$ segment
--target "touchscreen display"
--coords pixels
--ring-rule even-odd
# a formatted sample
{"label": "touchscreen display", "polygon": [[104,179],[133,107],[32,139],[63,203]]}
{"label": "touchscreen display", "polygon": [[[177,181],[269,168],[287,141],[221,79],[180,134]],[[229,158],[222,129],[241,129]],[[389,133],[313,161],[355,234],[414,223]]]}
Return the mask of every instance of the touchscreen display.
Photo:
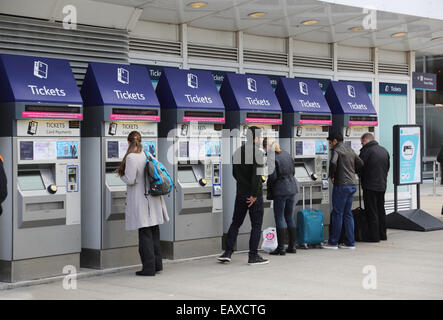
{"label": "touchscreen display", "polygon": [[18,174],[18,183],[20,190],[24,191],[39,190],[44,190],[45,188],[43,181],[41,177],[40,172],[22,172]]}
{"label": "touchscreen display", "polygon": [[302,164],[296,164],[295,167],[295,177],[298,178],[310,178],[309,174],[306,169],[304,165]]}
{"label": "touchscreen display", "polygon": [[179,182],[184,183],[192,183],[196,182],[196,179],[192,169],[188,169],[184,170],[179,170],[178,172],[178,176]]}
{"label": "touchscreen display", "polygon": [[125,186],[125,184],[116,173],[115,173],[109,172],[111,173],[106,173],[106,183],[110,186]]}

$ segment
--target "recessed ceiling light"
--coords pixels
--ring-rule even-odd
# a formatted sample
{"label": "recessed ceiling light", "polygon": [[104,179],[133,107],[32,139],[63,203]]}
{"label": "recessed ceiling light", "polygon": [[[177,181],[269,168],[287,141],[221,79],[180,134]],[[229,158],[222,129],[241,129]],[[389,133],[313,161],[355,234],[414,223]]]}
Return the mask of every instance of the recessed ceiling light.
{"label": "recessed ceiling light", "polygon": [[248,14],[249,17],[256,18],[262,17],[266,15],[266,13],[264,12],[256,12]]}
{"label": "recessed ceiling light", "polygon": [[434,37],[436,38],[432,38],[431,41],[442,41],[443,39],[443,37]]}
{"label": "recessed ceiling light", "polygon": [[363,27],[361,26],[355,26],[357,27],[352,27],[348,29],[348,31],[353,32],[355,32],[363,30]]}
{"label": "recessed ceiling light", "polygon": [[318,23],[318,20],[308,20],[301,22],[303,25],[313,25]]}
{"label": "recessed ceiling light", "polygon": [[402,37],[407,35],[407,33],[405,32],[397,32],[399,33],[395,33],[390,36],[392,37]]}
{"label": "recessed ceiling light", "polygon": [[207,5],[207,3],[205,2],[192,2],[193,3],[189,3],[187,6],[191,8],[196,9],[201,8]]}

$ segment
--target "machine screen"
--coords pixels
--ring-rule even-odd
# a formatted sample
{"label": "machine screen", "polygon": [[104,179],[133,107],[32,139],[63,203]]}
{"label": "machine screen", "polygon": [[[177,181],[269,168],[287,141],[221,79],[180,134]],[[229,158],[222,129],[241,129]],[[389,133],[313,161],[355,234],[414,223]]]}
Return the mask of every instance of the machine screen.
{"label": "machine screen", "polygon": [[22,172],[18,174],[18,182],[19,186],[22,191],[40,190],[44,190],[45,188],[40,172],[36,171],[38,172]]}
{"label": "machine screen", "polygon": [[178,178],[181,183],[192,183],[196,182],[196,179],[192,169],[187,169],[183,170],[178,170]]}
{"label": "machine screen", "polygon": [[302,164],[296,164],[295,167],[295,177],[298,178],[310,178],[309,174],[306,169],[304,165]]}
{"label": "machine screen", "polygon": [[116,173],[110,172],[111,173],[106,173],[106,183],[110,186],[125,186],[125,184]]}

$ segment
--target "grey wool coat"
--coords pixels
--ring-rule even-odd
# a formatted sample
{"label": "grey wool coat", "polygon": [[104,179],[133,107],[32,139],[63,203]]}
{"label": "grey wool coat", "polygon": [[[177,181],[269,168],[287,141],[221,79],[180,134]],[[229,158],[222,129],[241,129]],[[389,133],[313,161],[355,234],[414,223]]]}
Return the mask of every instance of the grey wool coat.
{"label": "grey wool coat", "polygon": [[[121,177],[122,181],[127,185],[126,210],[125,211],[126,229],[129,231],[145,227],[149,227],[161,224],[169,220],[165,203],[163,196],[149,196],[145,197],[145,193],[144,170],[147,158],[144,152],[139,153],[131,153],[127,156],[126,160],[125,175]],[[149,190],[149,186],[147,186],[147,190]]]}

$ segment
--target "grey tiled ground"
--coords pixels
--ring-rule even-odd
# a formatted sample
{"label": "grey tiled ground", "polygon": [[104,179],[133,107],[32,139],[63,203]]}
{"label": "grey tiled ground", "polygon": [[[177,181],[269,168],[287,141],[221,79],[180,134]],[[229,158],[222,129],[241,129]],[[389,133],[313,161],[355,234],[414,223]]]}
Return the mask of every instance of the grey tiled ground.
{"label": "grey tiled ground", "polygon": [[[219,264],[214,257],[186,262],[174,263],[166,263],[164,271],[155,277],[137,277],[130,271],[78,280],[77,290],[63,290],[62,281],[36,286],[0,291],[0,299],[391,299],[443,299],[443,231],[424,233],[389,230],[389,241],[377,244],[359,244],[356,251],[344,250],[331,251],[315,249],[281,257],[269,257],[272,263],[262,266],[250,266],[246,265],[247,255],[243,253],[234,255],[232,264]],[[362,271],[365,265],[372,265],[376,267],[377,275],[377,290],[365,290],[362,285],[364,275]]]}
{"label": "grey tiled ground", "polygon": [[[280,257],[264,255],[271,260],[270,264],[262,266],[250,266],[246,264],[248,254],[242,253],[233,256],[233,262],[229,264],[219,264],[214,257],[183,262],[166,262],[164,271],[155,277],[136,277],[133,270],[87,278],[78,280],[77,290],[63,290],[62,280],[46,284],[0,291],[0,299],[200,299],[443,299],[443,231],[436,231],[427,233],[389,230],[388,241],[376,244],[358,243],[356,251],[344,250],[333,251],[318,249],[306,251],[299,250],[297,254]],[[443,197],[428,196],[432,191],[432,185],[427,184],[422,187],[422,208],[435,216],[442,218],[440,213]],[[377,276],[377,290],[365,290],[361,284],[365,276],[362,269],[367,265],[375,265]],[[439,187],[438,193],[443,195],[443,188]]]}

